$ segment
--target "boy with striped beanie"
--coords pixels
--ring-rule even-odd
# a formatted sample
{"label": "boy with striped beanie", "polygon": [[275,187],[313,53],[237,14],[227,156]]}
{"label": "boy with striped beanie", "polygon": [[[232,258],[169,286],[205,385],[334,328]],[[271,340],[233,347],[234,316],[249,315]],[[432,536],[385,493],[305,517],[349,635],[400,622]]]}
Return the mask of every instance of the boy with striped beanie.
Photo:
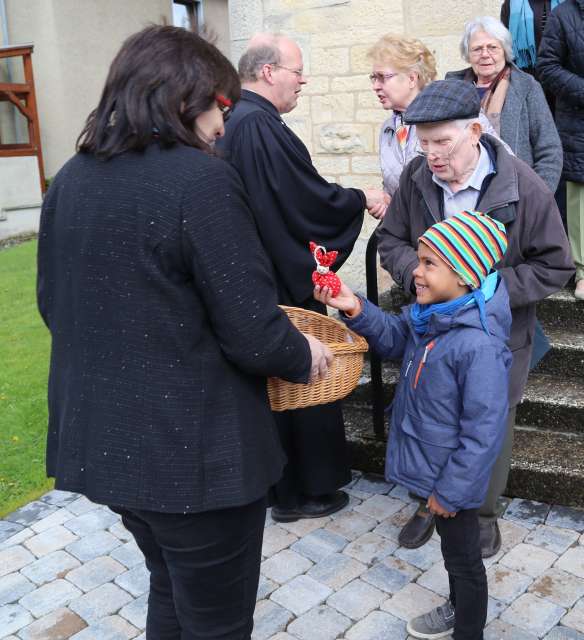
{"label": "boy with striped beanie", "polygon": [[366,338],[370,346],[382,359],[403,359],[399,381],[392,407],[385,474],[388,481],[399,484],[427,502],[428,508],[435,515],[445,566],[449,574],[450,597],[447,603],[408,622],[407,633],[416,638],[442,638],[452,633],[459,640],[477,640],[482,637],[486,619],[488,591],[479,538],[478,510],[485,498],[492,469],[503,442],[508,412],[508,378],[512,356],[507,346],[511,324],[511,315],[505,283],[493,268],[503,257],[508,246],[504,225],[486,215],[471,211],[464,211],[430,227],[418,240],[418,265],[414,271],[417,301],[397,314],[386,313],[361,296],[355,295],[344,283],[335,298],[327,288],[315,288],[316,299],[343,312],[343,319],[349,327]]}

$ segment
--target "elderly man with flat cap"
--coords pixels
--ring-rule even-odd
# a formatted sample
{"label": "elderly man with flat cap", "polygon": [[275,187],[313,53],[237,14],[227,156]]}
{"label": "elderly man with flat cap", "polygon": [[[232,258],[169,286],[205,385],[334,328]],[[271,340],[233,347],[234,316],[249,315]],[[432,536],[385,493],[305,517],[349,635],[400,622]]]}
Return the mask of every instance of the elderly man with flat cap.
{"label": "elderly man with flat cap", "polygon": [[[493,556],[501,547],[501,537],[497,521],[497,500],[505,489],[510,465],[516,407],[522,396],[528,373],[534,332],[536,303],[564,286],[574,271],[567,240],[553,194],[538,175],[524,162],[509,154],[496,138],[482,133],[478,120],[480,101],[474,86],[456,79],[432,82],[416,98],[405,112],[404,119],[409,124],[415,124],[423,156],[412,160],[402,174],[399,187],[377,232],[381,262],[396,282],[408,292],[415,293],[414,270],[418,263],[416,250],[418,239],[430,225],[464,210],[480,210],[506,225],[509,247],[502,261],[496,267],[507,285],[512,311],[511,346],[513,363],[510,375],[508,428],[505,443],[494,468],[486,501],[480,510],[482,557]],[[423,504],[401,531],[399,540],[402,545],[411,548],[419,547],[431,537],[435,519]],[[452,612],[447,606],[422,617],[420,624],[423,638],[441,637],[455,625]]]}

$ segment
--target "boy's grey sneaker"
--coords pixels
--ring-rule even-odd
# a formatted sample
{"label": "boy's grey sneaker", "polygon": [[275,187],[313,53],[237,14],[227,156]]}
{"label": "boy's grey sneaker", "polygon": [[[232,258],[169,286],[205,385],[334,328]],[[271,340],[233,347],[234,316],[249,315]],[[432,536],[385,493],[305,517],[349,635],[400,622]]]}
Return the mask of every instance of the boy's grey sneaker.
{"label": "boy's grey sneaker", "polygon": [[426,639],[436,639],[445,637],[450,635],[454,627],[455,621],[455,612],[449,600],[443,605],[439,606],[427,613],[417,617],[408,622],[407,627],[407,632],[415,638]]}

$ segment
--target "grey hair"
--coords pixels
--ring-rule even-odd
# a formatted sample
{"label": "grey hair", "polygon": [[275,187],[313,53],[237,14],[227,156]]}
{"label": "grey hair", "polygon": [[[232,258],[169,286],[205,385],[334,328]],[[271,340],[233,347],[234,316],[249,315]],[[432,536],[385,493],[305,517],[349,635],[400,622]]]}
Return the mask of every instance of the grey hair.
{"label": "grey hair", "polygon": [[512,42],[512,37],[509,31],[500,20],[491,16],[482,16],[469,21],[465,24],[463,36],[460,45],[460,51],[462,58],[468,62],[470,61],[469,51],[471,38],[477,31],[483,31],[500,42],[504,52],[506,62],[512,62],[514,58]]}
{"label": "grey hair", "polygon": [[477,123],[481,126],[481,130],[483,127],[480,117],[474,117],[472,118],[458,119],[454,121],[457,127],[462,130],[466,127],[472,124]]}
{"label": "grey hair", "polygon": [[268,64],[279,64],[281,60],[281,55],[275,38],[273,44],[263,44],[260,46],[253,46],[247,49],[239,60],[238,67],[239,78],[243,82],[254,82],[258,80],[258,74],[263,65]]}

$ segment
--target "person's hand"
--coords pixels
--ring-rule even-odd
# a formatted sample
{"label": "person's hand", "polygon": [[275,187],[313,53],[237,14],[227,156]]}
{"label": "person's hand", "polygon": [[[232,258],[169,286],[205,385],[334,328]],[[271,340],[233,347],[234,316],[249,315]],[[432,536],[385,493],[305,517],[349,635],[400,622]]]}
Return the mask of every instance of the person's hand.
{"label": "person's hand", "polygon": [[311,355],[311,363],[310,378],[309,382],[314,382],[322,378],[326,377],[329,368],[332,364],[334,356],[328,347],[312,335],[307,334],[303,334],[309,344]]}
{"label": "person's hand", "polygon": [[391,200],[391,196],[382,190],[376,189],[369,189],[364,191],[366,198],[366,205],[369,214],[376,219],[382,219],[386,212],[388,206]]}
{"label": "person's hand", "polygon": [[450,512],[445,509],[438,501],[433,494],[428,498],[427,507],[430,512],[435,515],[446,518],[452,518],[456,516],[456,512]]}
{"label": "person's hand", "polygon": [[351,317],[356,315],[360,312],[361,304],[359,300],[352,291],[345,283],[341,282],[341,288],[336,297],[332,297],[332,292],[329,287],[325,287],[315,286],[313,294],[317,301],[344,312]]}

